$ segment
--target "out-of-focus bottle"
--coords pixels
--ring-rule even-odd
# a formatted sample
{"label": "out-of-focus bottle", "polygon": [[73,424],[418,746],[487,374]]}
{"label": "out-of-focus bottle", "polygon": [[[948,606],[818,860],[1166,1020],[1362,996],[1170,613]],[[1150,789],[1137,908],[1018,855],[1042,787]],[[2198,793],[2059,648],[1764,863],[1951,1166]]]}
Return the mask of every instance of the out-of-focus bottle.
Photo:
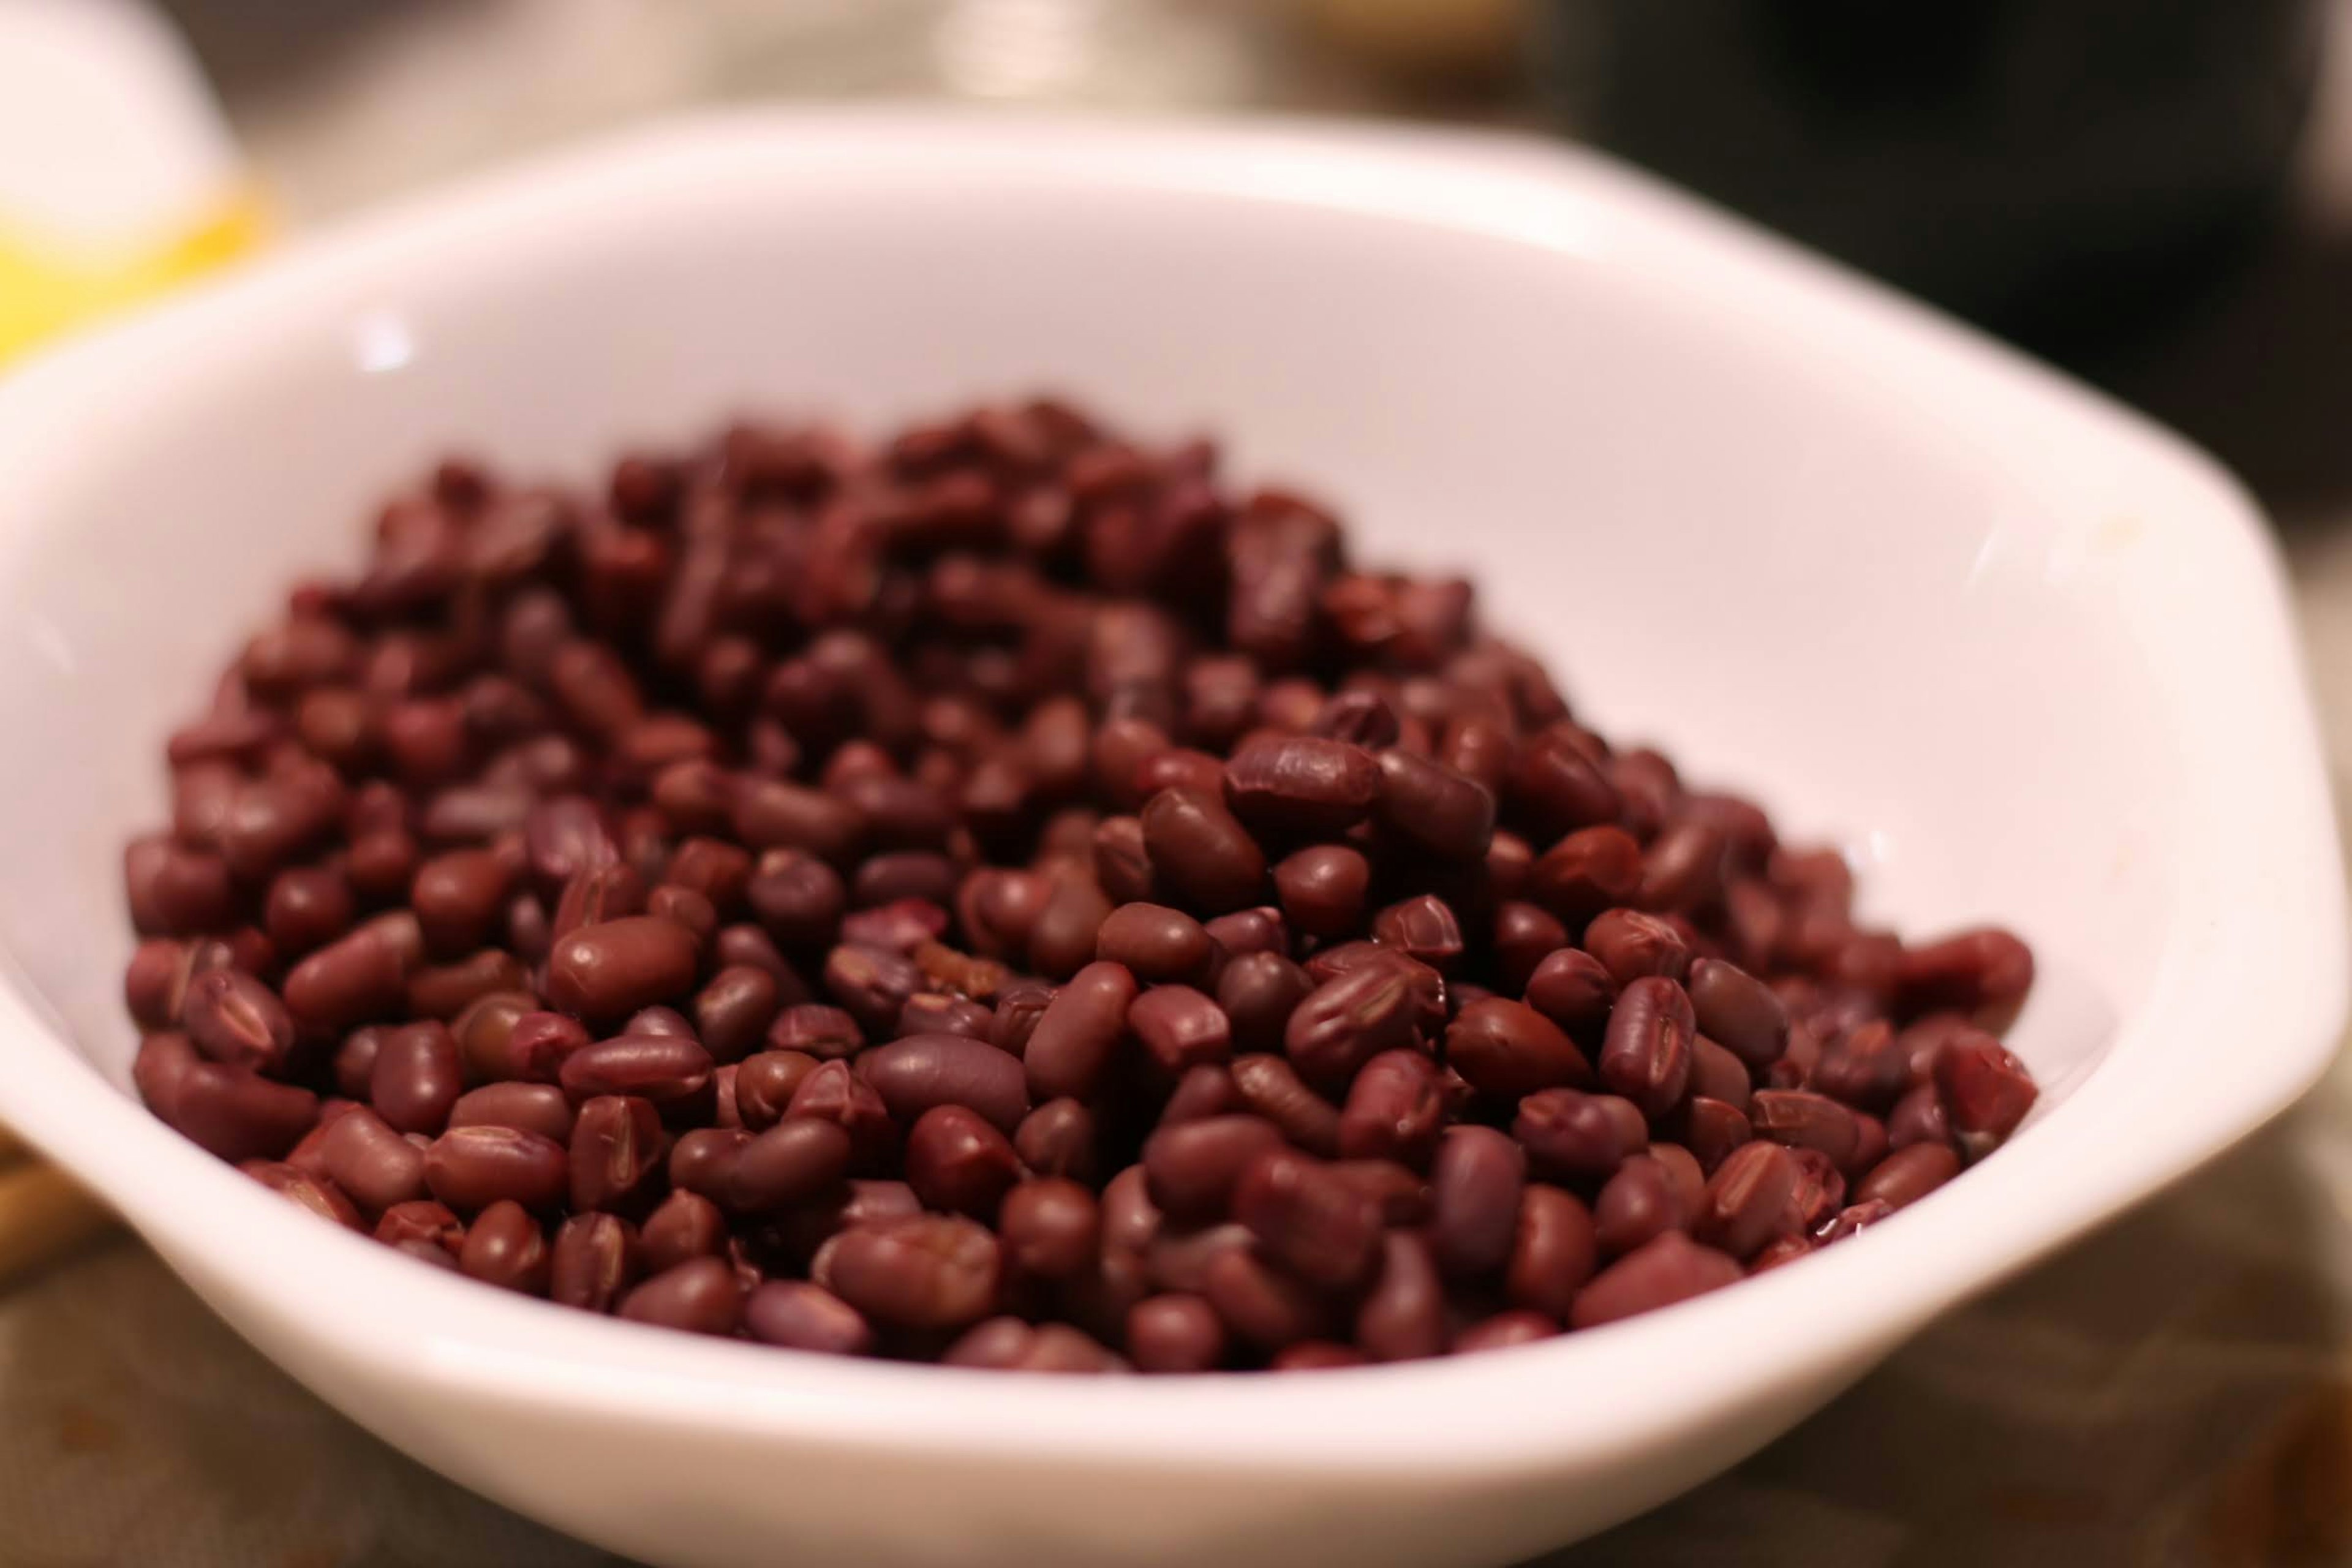
{"label": "out-of-focus bottle", "polygon": [[0,364],[48,336],[217,266],[249,248],[264,228],[261,210],[207,86],[182,41],[160,16],[135,0],[0,0]]}
{"label": "out-of-focus bottle", "polygon": [[2315,79],[2325,0],[1543,0],[1547,68],[1575,131],[1919,294],[2041,346],[2074,347],[2135,328],[2210,280],[2261,228],[2276,205]]}

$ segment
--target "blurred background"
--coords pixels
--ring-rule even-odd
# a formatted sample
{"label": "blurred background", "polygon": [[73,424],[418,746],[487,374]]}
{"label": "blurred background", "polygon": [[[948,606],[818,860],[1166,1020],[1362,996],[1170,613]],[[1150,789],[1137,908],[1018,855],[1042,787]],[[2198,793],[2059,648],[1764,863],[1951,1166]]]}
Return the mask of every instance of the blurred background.
{"label": "blurred background", "polygon": [[[1507,128],[1605,147],[2003,335],[2179,426],[2241,472],[2275,519],[2292,569],[2339,780],[2352,773],[2352,0],[0,0],[0,362],[21,342],[268,242],[465,172],[686,106],[877,98],[1086,107],[1113,113],[1289,111],[1391,116]],[[2352,1111],[2342,1070],[2302,1109],[2180,1191],[1926,1335],[1824,1415],[1717,1484],[1550,1563],[1557,1568],[1612,1563],[2352,1563]],[[607,1562],[440,1482],[343,1422],[239,1345],[142,1250],[42,1208],[51,1229],[11,1252],[7,1174],[0,1170],[0,1568],[129,1562],[285,1567]],[[138,258],[43,245],[43,222],[143,236]],[[114,56],[84,79],[58,50],[68,34]]]}

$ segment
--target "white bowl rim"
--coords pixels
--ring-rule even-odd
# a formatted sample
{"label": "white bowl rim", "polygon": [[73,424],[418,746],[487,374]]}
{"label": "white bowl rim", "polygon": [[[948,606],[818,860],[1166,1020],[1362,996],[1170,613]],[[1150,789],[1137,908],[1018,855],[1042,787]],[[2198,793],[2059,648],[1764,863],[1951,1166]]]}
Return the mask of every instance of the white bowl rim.
{"label": "white bowl rim", "polygon": [[2168,497],[2166,542],[2197,574],[2215,641],[2200,680],[2161,668],[2164,697],[2212,743],[2192,759],[2189,882],[2222,917],[2179,922],[2157,992],[2122,1026],[2131,1036],[2230,1029],[2253,1040],[2235,1078],[2185,1095],[2109,1065],[1999,1157],[1855,1245],[1666,1311],[1506,1353],[1295,1378],[1046,1379],[837,1360],[660,1332],[478,1289],[305,1216],[166,1130],[79,1057],[20,980],[0,988],[0,1111],[175,1259],[205,1273],[289,1282],[254,1288],[294,1332],[354,1358],[394,1358],[422,1390],[646,1426],[993,1460],[1465,1474],[1659,1444],[1731,1403],[1757,1403],[1874,1358],[1936,1312],[2014,1272],[2248,1133],[2308,1088],[2331,1057],[2346,1005],[2345,915],[2333,817],[2273,546],[2257,512],[2226,474],[2177,438],[2037,365],[1606,161],[1534,138],[1282,121],[1239,126],[887,108],[738,112],[694,117],[467,182],[296,244],[218,283],[45,355],[0,384],[0,463],[17,496],[0,521],[0,575],[31,536],[43,489],[71,469],[81,427],[124,416],[121,401],[160,365],[235,355],[247,339],[363,283],[445,268],[698,180],[722,186],[764,169],[810,180],[907,173],[1146,187],[1370,212],[1578,254],[1608,251],[1701,290],[1733,291],[1783,331],[1826,332],[1887,379],[1930,389],[1956,416],[2042,432],[2067,460],[2130,470]]}

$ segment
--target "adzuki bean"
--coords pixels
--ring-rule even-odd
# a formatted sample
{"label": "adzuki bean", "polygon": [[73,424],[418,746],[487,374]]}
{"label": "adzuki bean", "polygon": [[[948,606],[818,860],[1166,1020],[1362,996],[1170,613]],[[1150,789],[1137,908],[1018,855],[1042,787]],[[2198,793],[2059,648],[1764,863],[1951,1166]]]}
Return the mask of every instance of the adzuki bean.
{"label": "adzuki bean", "polygon": [[742,424],[692,452],[631,454],[589,490],[514,485],[477,463],[445,463],[383,510],[372,560],[348,580],[303,584],[242,649],[206,710],[167,738],[169,822],[123,847],[134,1088],[163,1121],[290,1202],[436,1267],[585,1310],[803,1351],[1065,1373],[1327,1369],[1518,1345],[1666,1305],[1847,1239],[1948,1183],[2020,1129],[2038,1089],[1999,1037],[2031,994],[2033,954],[2011,932],[1979,927],[1914,944],[1855,921],[1853,875],[1836,852],[1781,844],[1764,812],[1582,726],[1540,665],[1484,627],[1467,581],[1393,575],[1351,558],[1339,520],[1295,492],[1228,492],[1207,444],[1152,449],[1058,402],[992,405],[863,447],[831,431]]}

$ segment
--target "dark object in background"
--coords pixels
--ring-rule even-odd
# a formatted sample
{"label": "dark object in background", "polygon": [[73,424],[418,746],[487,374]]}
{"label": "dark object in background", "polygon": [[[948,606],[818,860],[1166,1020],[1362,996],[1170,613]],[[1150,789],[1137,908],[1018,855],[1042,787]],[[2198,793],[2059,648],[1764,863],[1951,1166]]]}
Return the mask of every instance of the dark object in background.
{"label": "dark object in background", "polygon": [[2150,322],[2221,275],[2265,225],[2281,191],[2315,78],[2323,7],[2313,0],[1549,0],[1543,55],[1578,129],[1607,147],[1934,301],[2042,349],[2082,350]]}

